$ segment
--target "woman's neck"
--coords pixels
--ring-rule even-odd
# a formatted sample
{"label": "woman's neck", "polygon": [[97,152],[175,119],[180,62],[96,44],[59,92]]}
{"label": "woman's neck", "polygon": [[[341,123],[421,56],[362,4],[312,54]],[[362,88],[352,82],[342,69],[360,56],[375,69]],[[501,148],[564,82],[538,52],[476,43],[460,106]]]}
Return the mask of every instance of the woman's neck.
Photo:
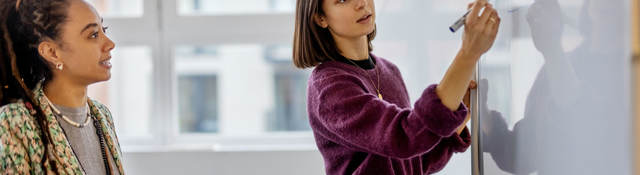
{"label": "woman's neck", "polygon": [[369,58],[369,48],[367,36],[361,36],[363,37],[355,38],[350,38],[334,37],[337,47],[342,55],[347,58],[353,60],[365,60]]}
{"label": "woman's neck", "polygon": [[47,83],[44,88],[44,92],[47,97],[52,103],[60,106],[69,107],[82,107],[86,105],[87,101],[87,85],[80,85],[71,81],[65,81],[65,79],[58,78],[54,78],[54,79]]}

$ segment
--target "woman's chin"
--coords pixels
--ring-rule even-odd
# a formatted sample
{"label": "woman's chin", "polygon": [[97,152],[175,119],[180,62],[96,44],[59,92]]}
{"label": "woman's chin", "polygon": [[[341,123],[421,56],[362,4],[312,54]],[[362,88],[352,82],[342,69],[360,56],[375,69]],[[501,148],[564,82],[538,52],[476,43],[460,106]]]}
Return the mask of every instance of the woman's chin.
{"label": "woman's chin", "polygon": [[368,35],[374,32],[375,30],[375,26],[374,25],[370,27],[368,27],[368,28],[364,30],[365,35]]}
{"label": "woman's chin", "polygon": [[108,72],[106,73],[105,73],[93,79],[95,80],[91,81],[94,83],[98,83],[110,80],[111,78],[111,74],[112,73]]}

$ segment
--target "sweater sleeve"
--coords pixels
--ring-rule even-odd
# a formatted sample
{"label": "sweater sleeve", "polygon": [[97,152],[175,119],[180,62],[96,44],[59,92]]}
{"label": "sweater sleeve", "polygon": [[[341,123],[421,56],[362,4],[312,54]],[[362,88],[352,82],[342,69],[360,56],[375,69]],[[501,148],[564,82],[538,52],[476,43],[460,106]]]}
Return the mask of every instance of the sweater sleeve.
{"label": "sweater sleeve", "polygon": [[461,135],[455,134],[442,140],[439,144],[428,153],[421,156],[423,166],[423,170],[425,174],[432,174],[437,172],[443,169],[446,165],[454,153],[466,151],[470,145],[471,141],[471,136],[469,131],[466,126]]}
{"label": "sweater sleeve", "polygon": [[467,112],[466,107],[462,103],[456,111],[452,111],[442,104],[440,98],[435,94],[436,85],[432,85],[425,90],[419,99],[415,102],[414,109],[402,108],[380,99],[364,90],[362,82],[353,76],[344,74],[333,74],[329,76],[314,80],[310,83],[309,96],[309,107],[310,119],[315,132],[324,136],[337,143],[359,151],[372,153],[387,157],[403,159],[415,157],[427,153],[444,138],[450,137],[463,122]]}

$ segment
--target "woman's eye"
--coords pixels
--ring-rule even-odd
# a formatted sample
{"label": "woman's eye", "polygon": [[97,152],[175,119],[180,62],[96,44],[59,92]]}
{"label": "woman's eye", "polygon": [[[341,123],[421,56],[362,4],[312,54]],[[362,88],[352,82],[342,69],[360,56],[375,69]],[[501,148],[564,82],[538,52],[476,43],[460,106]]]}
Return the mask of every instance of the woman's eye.
{"label": "woman's eye", "polygon": [[93,39],[98,37],[99,33],[98,35],[98,32],[95,32],[91,34],[90,37],[91,38]]}
{"label": "woman's eye", "polygon": [[[93,33],[90,35],[91,40],[92,39],[98,38],[98,37],[100,33],[97,31]],[[108,28],[110,27],[103,27],[102,30],[103,33],[106,33]]]}
{"label": "woman's eye", "polygon": [[344,3],[348,0],[338,0],[339,3]]}

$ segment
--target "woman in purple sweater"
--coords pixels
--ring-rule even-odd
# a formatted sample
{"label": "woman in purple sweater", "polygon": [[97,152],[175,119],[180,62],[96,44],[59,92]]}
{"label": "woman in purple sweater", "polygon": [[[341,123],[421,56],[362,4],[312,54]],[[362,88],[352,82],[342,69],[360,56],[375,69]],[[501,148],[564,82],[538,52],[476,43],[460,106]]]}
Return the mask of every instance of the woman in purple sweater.
{"label": "woman in purple sweater", "polygon": [[308,110],[310,122],[320,151],[325,161],[326,173],[331,175],[344,174],[429,174],[442,170],[454,152],[463,152],[470,146],[470,135],[465,126],[469,118],[466,107],[461,103],[469,87],[473,86],[470,80],[475,66],[481,55],[488,51],[493,44],[499,27],[500,19],[495,9],[485,0],[479,0],[468,5],[472,10],[466,19],[462,47],[440,83],[427,87],[412,109],[405,85],[397,67],[385,59],[371,54],[371,42],[376,34],[374,0],[298,0],[297,4],[293,56],[293,60],[297,68],[315,68],[308,82]]}

